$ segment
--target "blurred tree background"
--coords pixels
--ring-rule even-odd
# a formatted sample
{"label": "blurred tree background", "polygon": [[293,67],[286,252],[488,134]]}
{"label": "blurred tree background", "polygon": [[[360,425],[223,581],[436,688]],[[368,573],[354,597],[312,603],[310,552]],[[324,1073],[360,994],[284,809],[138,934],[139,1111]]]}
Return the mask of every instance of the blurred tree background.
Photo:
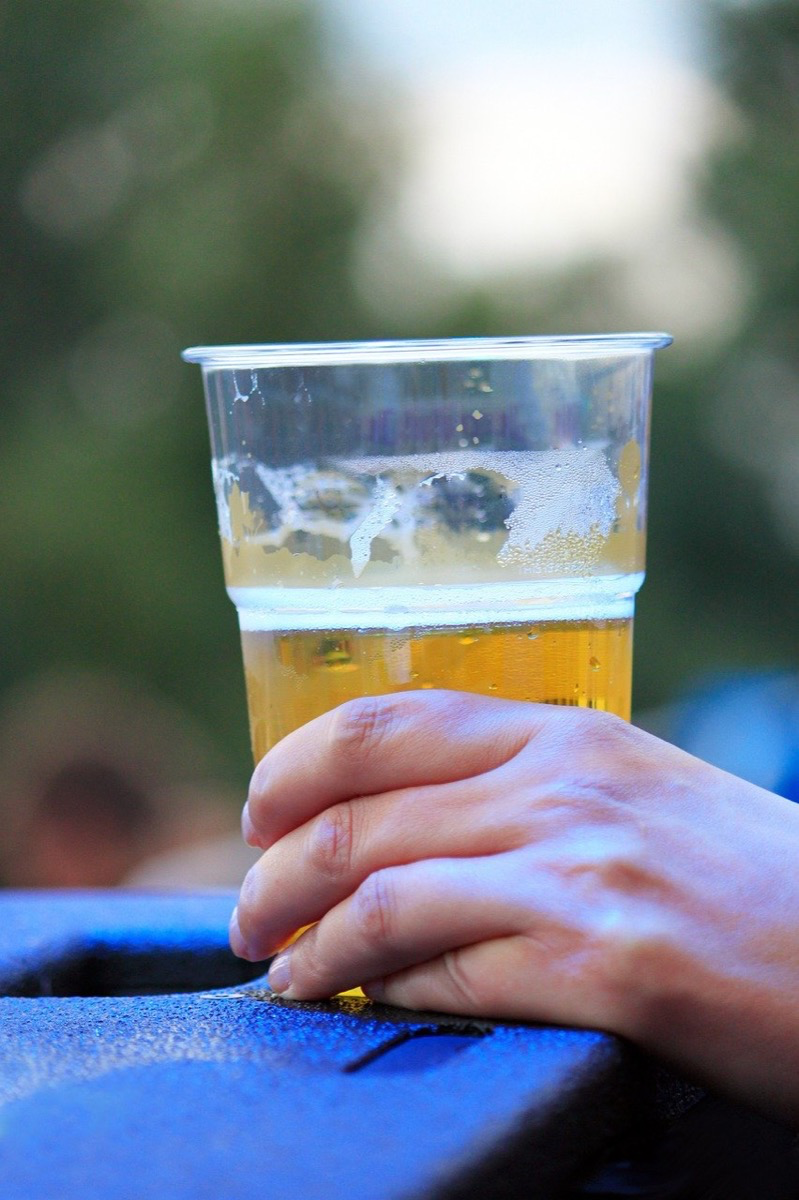
{"label": "blurred tree background", "polygon": [[[376,314],[356,284],[358,243],[377,199],[391,189],[401,158],[389,87],[337,70],[325,24],[310,1],[232,5],[144,0],[7,0],[0,10],[0,217],[3,390],[0,448],[3,485],[0,699],[15,683],[56,665],[105,667],[177,701],[204,724],[234,778],[244,780],[250,768],[236,620],[222,583],[199,372],[179,363],[180,348],[199,343],[596,331],[640,324],[619,300],[615,263],[593,262],[564,274],[475,288],[450,298],[424,321]],[[735,130],[703,165],[697,193],[703,216],[733,240],[751,282],[742,317],[726,336],[667,351],[657,359],[651,494],[650,568],[636,628],[636,707],[662,704],[707,668],[799,663],[793,600],[799,581],[799,73],[799,6],[781,2],[706,5],[707,42],[715,76],[736,111]]]}
{"label": "blurred tree background", "polygon": [[734,129],[703,165],[696,198],[709,219],[731,239],[749,280],[746,302],[735,328],[706,355],[699,351],[669,369],[663,357],[654,422],[649,554],[652,565],[635,632],[641,652],[637,680],[639,704],[660,703],[708,671],[752,667],[798,667],[799,633],[793,601],[799,586],[799,82],[799,7],[791,0],[713,4],[707,7],[707,43],[716,80],[733,105]]}
{"label": "blurred tree background", "polygon": [[0,205],[4,314],[0,344],[4,369],[1,446],[5,514],[2,529],[4,651],[0,687],[58,664],[94,664],[139,678],[200,716],[243,778],[248,760],[241,668],[234,612],[223,591],[199,372],[180,363],[180,348],[200,342],[332,339],[374,333],[354,294],[349,265],[362,207],[381,170],[377,142],[325,59],[321,30],[310,5],[253,4],[230,11],[226,6],[137,0],[66,0],[40,5],[11,0],[0,9],[0,81],[4,114],[0,145]]}

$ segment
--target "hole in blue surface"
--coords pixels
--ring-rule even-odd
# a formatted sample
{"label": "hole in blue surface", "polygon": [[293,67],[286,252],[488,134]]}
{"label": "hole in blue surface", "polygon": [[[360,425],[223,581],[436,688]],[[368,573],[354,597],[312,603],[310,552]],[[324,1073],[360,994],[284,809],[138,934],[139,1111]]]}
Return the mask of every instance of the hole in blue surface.
{"label": "hole in blue surface", "polygon": [[459,1028],[437,1027],[404,1032],[370,1051],[345,1067],[345,1073],[396,1074],[420,1072],[438,1068],[470,1048],[491,1031],[468,1026]]}
{"label": "hole in blue surface", "polygon": [[223,946],[117,946],[96,944],[90,948],[78,948],[30,968],[2,990],[2,994],[20,997],[102,997],[186,993],[243,985],[264,974],[268,963],[250,963],[237,958]]}

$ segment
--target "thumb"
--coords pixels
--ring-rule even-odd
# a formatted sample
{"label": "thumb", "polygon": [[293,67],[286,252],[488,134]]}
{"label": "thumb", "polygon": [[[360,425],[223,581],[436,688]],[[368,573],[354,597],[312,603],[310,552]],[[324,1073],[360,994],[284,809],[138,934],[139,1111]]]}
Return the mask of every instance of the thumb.
{"label": "thumb", "polygon": [[364,992],[369,999],[403,1008],[438,1011],[451,1014],[520,1020],[539,1020],[560,1023],[585,1020],[586,1014],[568,993],[575,991],[558,985],[557,970],[533,969],[528,941],[523,935],[512,935],[485,941],[447,951],[439,956],[362,985]]}

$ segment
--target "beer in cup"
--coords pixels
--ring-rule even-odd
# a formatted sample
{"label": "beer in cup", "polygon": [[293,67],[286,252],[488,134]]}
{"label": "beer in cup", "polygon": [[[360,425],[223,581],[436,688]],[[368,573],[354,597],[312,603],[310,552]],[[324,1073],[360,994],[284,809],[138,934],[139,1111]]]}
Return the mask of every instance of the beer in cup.
{"label": "beer in cup", "polygon": [[414,689],[449,688],[526,701],[592,707],[630,716],[634,602],[644,576],[648,444],[654,351],[672,340],[664,333],[454,340],[202,347],[185,351],[184,358],[202,366],[211,438],[214,482],[227,589],[239,615],[253,753],[256,760],[289,731],[352,697]]}

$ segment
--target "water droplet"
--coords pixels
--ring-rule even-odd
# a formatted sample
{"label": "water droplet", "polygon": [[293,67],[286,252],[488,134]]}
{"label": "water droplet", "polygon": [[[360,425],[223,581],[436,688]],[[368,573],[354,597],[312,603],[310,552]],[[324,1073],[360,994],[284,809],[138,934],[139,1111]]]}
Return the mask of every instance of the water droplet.
{"label": "water droplet", "polygon": [[464,645],[469,645],[477,642],[478,640],[477,635],[471,634],[465,634],[458,638],[459,644]]}
{"label": "water droplet", "polygon": [[474,445],[478,445],[480,440],[480,439],[476,436],[472,438],[472,442]]}
{"label": "water droplet", "polygon": [[489,691],[493,692],[498,690],[498,685],[494,683],[489,683],[488,686],[488,691]]}
{"label": "water droplet", "polygon": [[479,420],[483,418],[483,413],[478,409],[474,409],[471,415],[475,420]]}
{"label": "water droplet", "polygon": [[527,635],[528,640],[534,640],[538,639],[539,635],[538,631],[534,630],[530,630]]}
{"label": "water droplet", "polygon": [[601,665],[600,661],[596,657],[592,656],[589,660],[589,665],[592,671],[596,671],[600,669]]}
{"label": "water droplet", "polygon": [[463,437],[458,439],[458,444],[460,448],[466,448],[469,443],[467,438]]}
{"label": "water droplet", "polygon": [[464,429],[462,422],[455,426],[456,432],[462,433]]}

